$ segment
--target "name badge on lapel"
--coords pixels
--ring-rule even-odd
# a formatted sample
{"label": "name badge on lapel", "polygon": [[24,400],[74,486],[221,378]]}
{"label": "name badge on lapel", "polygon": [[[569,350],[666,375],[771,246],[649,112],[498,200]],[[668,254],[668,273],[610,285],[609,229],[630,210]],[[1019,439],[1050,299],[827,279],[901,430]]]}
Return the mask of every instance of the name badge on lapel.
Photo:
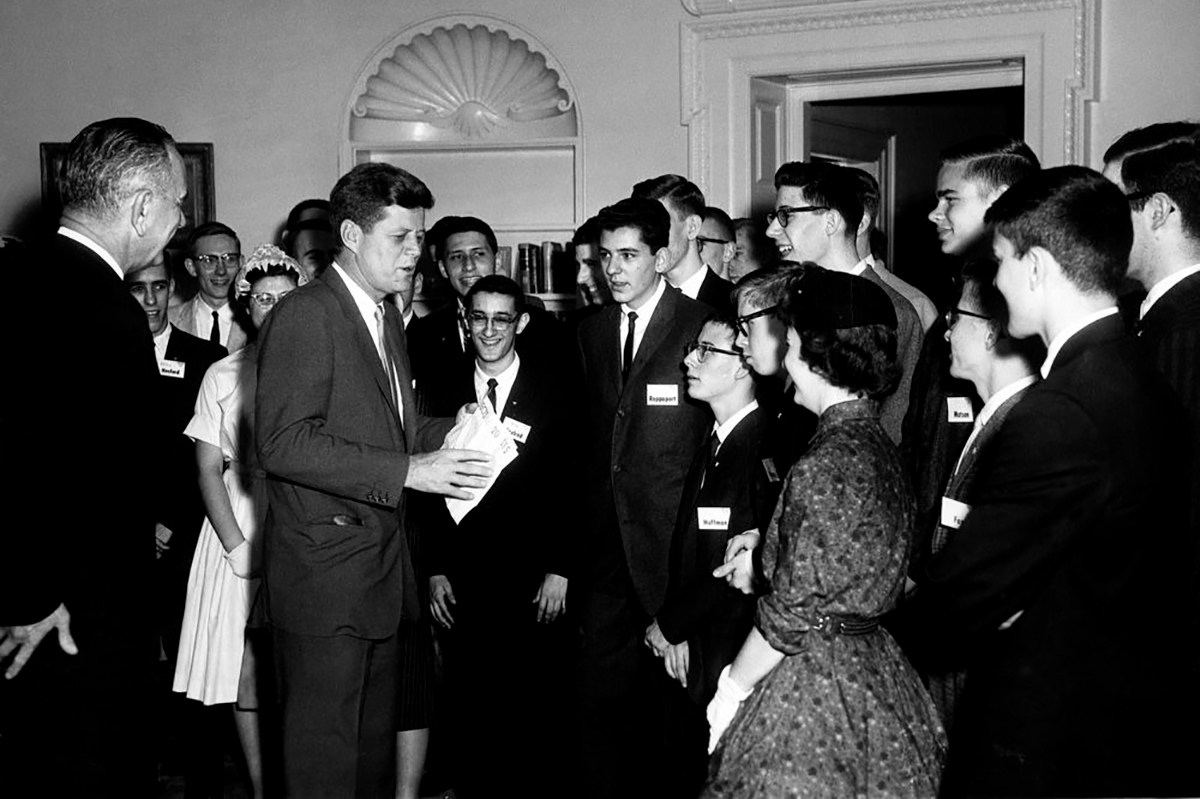
{"label": "name badge on lapel", "polygon": [[158,362],[159,375],[167,377],[182,378],[185,376],[185,372],[186,362],[164,359]]}
{"label": "name badge on lapel", "polygon": [[953,423],[974,423],[974,412],[969,398],[958,396],[950,396],[946,398],[947,406],[948,422]]}
{"label": "name badge on lapel", "polygon": [[966,519],[972,509],[970,505],[948,497],[943,497],[941,507],[941,524],[952,529],[958,529]]}
{"label": "name badge on lapel", "polygon": [[698,519],[698,529],[703,530],[728,531],[730,522],[731,512],[730,507],[697,507]]}
{"label": "name badge on lapel", "polygon": [[765,458],[761,461],[764,468],[767,478],[770,483],[777,483],[780,479],[774,462],[772,458]]}
{"label": "name badge on lapel", "polygon": [[504,427],[515,440],[522,444],[526,443],[531,429],[530,425],[524,423],[510,417],[506,417],[503,423]]}
{"label": "name badge on lapel", "polygon": [[648,384],[646,404],[649,406],[678,406],[679,402],[679,388],[677,384]]}

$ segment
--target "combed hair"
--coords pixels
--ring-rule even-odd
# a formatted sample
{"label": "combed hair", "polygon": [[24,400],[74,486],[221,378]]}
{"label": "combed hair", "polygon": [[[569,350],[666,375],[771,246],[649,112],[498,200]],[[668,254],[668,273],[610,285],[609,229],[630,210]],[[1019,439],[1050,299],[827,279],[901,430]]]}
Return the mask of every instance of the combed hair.
{"label": "combed hair", "polygon": [[693,215],[703,217],[706,204],[704,195],[696,185],[682,176],[671,174],[667,174],[639,182],[633,188],[631,198],[664,201],[670,203],[675,210],[684,217]]}
{"label": "combed hair", "polygon": [[1133,235],[1128,201],[1119,188],[1099,173],[1085,167],[1071,165],[1044,170],[1033,174],[1015,184],[1000,196],[986,212],[985,221],[994,233],[1010,241],[1017,257],[1023,257],[1034,247],[1042,247],[1054,257],[1071,283],[1083,293],[1117,294],[1126,273]]}
{"label": "combed hair", "polygon": [[713,220],[721,227],[728,239],[732,241],[735,235],[735,230],[731,219],[726,212],[717,207],[707,205],[702,216],[703,221]]}
{"label": "combed hair", "polygon": [[241,245],[239,237],[231,228],[220,222],[212,221],[200,225],[194,228],[189,234],[186,241],[186,248],[190,256],[195,257],[195,246],[200,240],[213,236],[226,236],[233,239],[237,243],[240,251]]}
{"label": "combed hair", "polygon": [[572,245],[577,246],[587,244],[597,244],[599,239],[599,230],[596,217],[591,217],[584,222],[574,233],[571,241]]}
{"label": "combed hair", "polygon": [[614,204],[603,208],[595,217],[599,233],[614,231],[623,228],[632,228],[638,230],[642,240],[654,254],[668,246],[671,220],[667,211],[659,200],[633,197],[621,200]]}
{"label": "combed hair", "polygon": [[792,261],[784,261],[775,266],[764,268],[748,274],[739,280],[731,292],[731,303],[735,309],[744,301],[751,307],[762,309],[780,305],[792,288],[803,276],[807,265]]}
{"label": "combed hair", "polygon": [[347,219],[354,222],[365,232],[370,231],[385,215],[388,207],[395,205],[408,209],[432,209],[435,200],[425,184],[418,178],[394,165],[376,162],[357,165],[338,180],[330,195],[330,224],[340,249],[344,246],[340,230],[342,222]]}
{"label": "combed hair", "polygon": [[860,200],[865,214],[871,218],[874,229],[880,203],[880,189],[877,179],[867,171],[856,167],[846,167],[855,178],[857,182]]}
{"label": "combed hair", "polygon": [[886,325],[876,324],[849,328],[816,330],[794,327],[803,320],[792,319],[792,324],[800,339],[800,357],[811,369],[834,385],[878,400],[892,393],[898,384],[901,374],[901,367],[896,361],[896,334],[894,329]]}
{"label": "combed hair", "polygon": [[940,160],[943,165],[966,164],[962,179],[978,183],[989,193],[1006,186],[1012,186],[1020,180],[1040,169],[1040,162],[1030,147],[1022,140],[994,134],[990,134],[971,139],[949,147],[941,153]]}
{"label": "combed hair", "polygon": [[1130,131],[1119,138],[1104,154],[1105,164],[1119,160],[1121,181],[1128,195],[1136,195],[1130,201],[1131,207],[1140,210],[1154,193],[1165,193],[1179,208],[1184,231],[1191,238],[1200,240],[1200,122],[1171,122],[1157,124]]}
{"label": "combed hair", "polygon": [[471,286],[466,295],[464,301],[465,308],[472,308],[472,299],[476,294],[487,293],[512,297],[514,301],[515,312],[518,316],[526,312],[526,301],[524,293],[519,285],[508,276],[494,274],[482,277]]}
{"label": "combed hair", "polygon": [[498,241],[493,229],[484,221],[475,217],[465,216],[449,216],[441,218],[428,233],[429,243],[436,253],[439,261],[444,260],[445,255],[444,251],[446,242],[452,235],[469,232],[477,232],[483,235],[494,256],[498,250]]}
{"label": "combed hair", "polygon": [[801,188],[805,200],[813,205],[827,207],[837,212],[845,221],[847,238],[856,238],[858,226],[863,216],[863,205],[859,192],[859,180],[850,169],[825,162],[790,162],[782,165],[776,172],[774,182],[777,190],[785,186]]}
{"label": "combed hair", "polygon": [[64,209],[70,209],[98,219],[107,219],[117,212],[120,205],[138,186],[139,182],[149,183],[154,190],[165,194],[169,192],[171,172],[170,154],[175,142],[164,127],[138,118],[113,118],[88,125],[75,136],[68,147],[59,175],[59,191]]}

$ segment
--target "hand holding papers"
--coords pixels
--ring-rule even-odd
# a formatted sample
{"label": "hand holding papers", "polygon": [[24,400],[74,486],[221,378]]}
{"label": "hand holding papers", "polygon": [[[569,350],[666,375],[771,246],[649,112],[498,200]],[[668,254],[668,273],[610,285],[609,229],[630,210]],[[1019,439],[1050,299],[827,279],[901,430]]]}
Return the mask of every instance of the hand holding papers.
{"label": "hand holding papers", "polygon": [[516,441],[487,403],[479,403],[471,413],[464,416],[460,413],[460,422],[447,434],[442,449],[467,449],[486,453],[491,456],[492,474],[486,478],[484,488],[474,491],[471,499],[446,498],[447,507],[455,523],[459,523],[479,502],[487,493],[503,469],[518,456]]}

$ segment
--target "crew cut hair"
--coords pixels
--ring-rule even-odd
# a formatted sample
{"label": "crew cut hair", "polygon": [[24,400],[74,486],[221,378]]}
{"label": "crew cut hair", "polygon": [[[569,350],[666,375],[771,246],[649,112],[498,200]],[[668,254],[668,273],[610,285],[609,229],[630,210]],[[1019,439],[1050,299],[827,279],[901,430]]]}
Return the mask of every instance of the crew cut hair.
{"label": "crew cut hair", "polygon": [[1120,177],[1133,209],[1140,210],[1152,195],[1160,192],[1167,195],[1179,207],[1183,229],[1189,238],[1200,240],[1200,123],[1180,121],[1156,124],[1130,131],[1120,137],[1104,154],[1105,164],[1120,160]]}
{"label": "crew cut hair", "polygon": [[940,158],[942,165],[965,165],[963,179],[976,183],[989,193],[1004,187],[1013,185],[1028,175],[1041,169],[1040,161],[1030,147],[1023,140],[994,134],[988,134],[961,142],[942,151]]}
{"label": "crew cut hair", "polygon": [[137,118],[113,118],[90,124],[78,133],[69,145],[59,173],[59,192],[63,207],[97,219],[109,219],[116,213],[121,203],[144,183],[149,183],[152,189],[165,194],[170,188],[171,164],[170,159],[175,141],[162,126]]}
{"label": "crew cut hair", "polygon": [[671,205],[677,213],[684,217],[695,215],[703,218],[706,205],[705,197],[697,185],[678,174],[666,174],[637,183],[633,188],[631,198],[663,201]]}

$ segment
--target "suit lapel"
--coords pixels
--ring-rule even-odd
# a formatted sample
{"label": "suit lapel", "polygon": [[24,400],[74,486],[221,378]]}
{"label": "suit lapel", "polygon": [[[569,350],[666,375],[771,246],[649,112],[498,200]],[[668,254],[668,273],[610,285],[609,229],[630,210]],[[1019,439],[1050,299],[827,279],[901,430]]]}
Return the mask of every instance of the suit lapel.
{"label": "suit lapel", "polygon": [[620,305],[615,304],[604,309],[603,337],[609,342],[599,349],[603,359],[600,365],[616,396],[620,396],[623,389],[621,377],[621,352],[620,329],[622,311]]}
{"label": "suit lapel", "polygon": [[637,349],[629,376],[629,383],[633,382],[638,373],[655,354],[669,333],[675,314],[675,309],[679,294],[675,289],[667,286],[646,328],[641,342]]}

